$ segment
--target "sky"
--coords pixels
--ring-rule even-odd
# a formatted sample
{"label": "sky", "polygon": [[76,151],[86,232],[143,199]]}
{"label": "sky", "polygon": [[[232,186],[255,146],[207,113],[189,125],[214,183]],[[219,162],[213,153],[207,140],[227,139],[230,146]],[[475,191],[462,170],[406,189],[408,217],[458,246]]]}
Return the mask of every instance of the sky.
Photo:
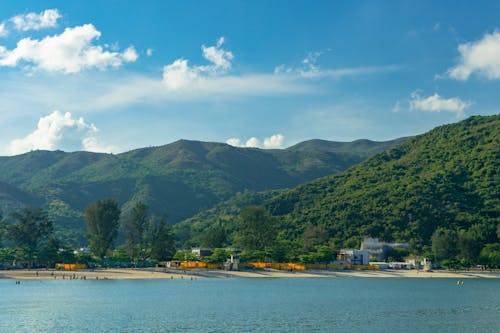
{"label": "sky", "polygon": [[118,153],[142,147],[163,145],[180,139],[223,142],[240,147],[285,148],[301,141],[315,138],[338,141],[348,141],[364,138],[379,141],[423,133],[437,126],[456,122],[473,115],[499,114],[500,64],[500,1],[266,1],[262,0],[244,1],[86,1],[11,1],[0,4],[0,155],[14,155],[38,149],[71,151],[80,150]]}

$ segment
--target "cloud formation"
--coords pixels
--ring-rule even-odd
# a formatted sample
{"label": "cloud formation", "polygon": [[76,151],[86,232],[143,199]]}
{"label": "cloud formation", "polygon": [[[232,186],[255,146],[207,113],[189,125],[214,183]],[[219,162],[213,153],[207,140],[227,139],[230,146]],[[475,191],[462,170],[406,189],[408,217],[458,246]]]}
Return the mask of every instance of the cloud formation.
{"label": "cloud formation", "polygon": [[28,38],[23,38],[17,43],[17,47],[11,50],[7,50],[4,46],[0,46],[0,66],[16,67],[22,63],[27,63],[29,68],[36,70],[41,70],[49,72],[77,73],[85,69],[96,68],[100,70],[104,70],[110,67],[120,67],[123,63],[136,61],[138,57],[136,50],[131,46],[121,53],[105,50],[101,45],[93,45],[94,40],[98,40],[102,33],[96,29],[92,24],[87,24],[71,28],[67,28],[60,35],[49,36],[39,40]]}
{"label": "cloud formation", "polygon": [[281,134],[275,134],[269,137],[265,138],[262,143],[257,137],[252,137],[244,142],[237,138],[231,138],[226,141],[227,144],[237,147],[250,148],[274,149],[283,148],[284,136]]}
{"label": "cloud formation", "polygon": [[163,68],[163,81],[168,91],[178,91],[186,87],[193,85],[198,85],[202,82],[208,79],[219,76],[226,73],[231,67],[231,62],[234,57],[232,52],[224,50],[222,47],[225,41],[224,37],[220,37],[217,41],[216,46],[207,47],[202,44],[202,54],[205,59],[210,62],[210,65],[200,66],[190,66],[187,59],[178,59]]}
{"label": "cloud formation", "polygon": [[8,31],[5,25],[5,23],[0,23],[0,37],[4,37],[8,35]]}
{"label": "cloud formation", "polygon": [[353,76],[366,75],[389,72],[395,71],[401,68],[398,66],[369,66],[349,68],[327,69],[323,69],[317,64],[319,57],[324,53],[316,51],[314,52],[309,52],[307,56],[301,61],[302,67],[290,67],[283,65],[276,66],[273,74],[280,75],[284,75],[304,79],[324,79],[322,78],[339,79],[344,77]]}
{"label": "cloud formation", "polygon": [[57,26],[57,20],[62,17],[57,9],[49,9],[37,14],[33,12],[26,14],[21,14],[13,17],[9,20],[14,24],[15,29],[21,31],[38,30]]}
{"label": "cloud formation", "polygon": [[35,130],[23,138],[12,140],[8,146],[7,153],[11,155],[15,155],[35,150],[54,150],[58,149],[69,150],[84,150],[98,152],[110,152],[114,150],[114,147],[106,146],[102,146],[99,142],[96,135],[98,130],[94,125],[86,122],[82,117],[78,118],[74,117],[68,111],[64,114],[58,111],[55,111],[47,116],[41,117]]}
{"label": "cloud formation", "polygon": [[485,34],[482,39],[474,42],[465,43],[459,45],[458,50],[460,54],[460,59],[458,65],[448,70],[448,76],[454,79],[465,81],[474,73],[482,77],[489,79],[500,79],[500,31],[496,31],[490,34]]}
{"label": "cloud formation", "polygon": [[464,112],[471,104],[470,102],[464,101],[457,97],[449,98],[442,98],[439,94],[435,93],[434,95],[427,97],[421,97],[417,91],[411,94],[410,109],[412,110],[434,112],[442,112],[440,111],[455,113],[459,117],[464,117]]}

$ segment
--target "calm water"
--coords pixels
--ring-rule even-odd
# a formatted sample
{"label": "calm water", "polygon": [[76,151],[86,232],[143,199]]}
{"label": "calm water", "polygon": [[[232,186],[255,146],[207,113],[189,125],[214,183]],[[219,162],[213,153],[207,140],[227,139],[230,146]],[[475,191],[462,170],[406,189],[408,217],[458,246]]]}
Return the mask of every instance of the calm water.
{"label": "calm water", "polygon": [[456,279],[379,279],[347,278],[313,279],[229,279],[172,280],[42,281],[23,281],[21,285],[16,285],[14,280],[0,280],[0,332],[226,332],[455,332],[500,332],[500,280],[466,280],[463,286],[456,286]]}

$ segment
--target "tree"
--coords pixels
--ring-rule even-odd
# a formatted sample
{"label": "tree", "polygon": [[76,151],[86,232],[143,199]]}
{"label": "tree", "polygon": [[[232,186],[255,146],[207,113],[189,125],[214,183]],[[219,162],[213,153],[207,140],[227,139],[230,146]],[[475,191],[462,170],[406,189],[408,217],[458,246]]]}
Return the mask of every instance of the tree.
{"label": "tree", "polygon": [[105,255],[107,251],[111,246],[117,235],[120,217],[120,209],[117,201],[110,199],[101,199],[87,206],[85,210],[85,223],[87,227],[87,231],[86,236],[89,241],[91,252],[97,257],[102,259]]}
{"label": "tree", "polygon": [[407,249],[401,248],[391,248],[387,251],[386,255],[389,262],[400,262],[405,260],[403,259],[409,255],[409,251]]}
{"label": "tree", "polygon": [[450,259],[454,259],[457,254],[457,247],[458,239],[456,231],[442,228],[436,229],[431,238],[432,244],[432,251],[434,255],[437,260]]}
{"label": "tree", "polygon": [[324,245],[328,240],[328,232],[323,226],[315,225],[308,223],[304,231],[302,236],[303,244],[303,251],[308,252],[314,251],[315,247],[319,245]]}
{"label": "tree", "polygon": [[207,229],[203,236],[201,244],[203,247],[214,248],[219,248],[224,246],[227,240],[227,233],[224,227],[219,223]]}
{"label": "tree", "polygon": [[160,219],[155,217],[151,218],[149,223],[147,240],[149,247],[149,254],[151,258],[160,261],[171,260],[176,252],[175,243],[172,231],[172,227],[166,223],[166,217]]}
{"label": "tree", "polygon": [[20,212],[16,212],[12,214],[15,223],[5,223],[5,229],[6,237],[12,241],[18,247],[22,248],[28,260],[32,261],[42,246],[46,245],[49,240],[53,238],[53,225],[46,212],[38,208],[25,208]]}
{"label": "tree", "polygon": [[237,221],[237,227],[236,238],[238,243],[247,250],[262,250],[267,246],[271,246],[276,239],[277,233],[277,220],[268,213],[263,207],[249,206],[242,210]]}
{"label": "tree", "polygon": [[148,210],[148,206],[139,201],[135,203],[128,218],[124,221],[125,237],[126,237],[125,246],[128,255],[134,259],[140,259],[144,262],[146,258],[145,251],[146,253],[146,233],[149,221]]}
{"label": "tree", "polygon": [[230,252],[229,252],[222,248],[216,248],[211,256],[208,257],[203,260],[204,261],[210,263],[223,263],[231,256]]}
{"label": "tree", "polygon": [[495,243],[493,244],[486,244],[484,248],[482,250],[480,254],[480,262],[483,264],[487,265],[491,268],[500,268],[500,243]]}
{"label": "tree", "polygon": [[478,258],[484,243],[483,238],[471,228],[467,231],[461,230],[458,233],[458,247],[459,257],[468,261],[476,262]]}

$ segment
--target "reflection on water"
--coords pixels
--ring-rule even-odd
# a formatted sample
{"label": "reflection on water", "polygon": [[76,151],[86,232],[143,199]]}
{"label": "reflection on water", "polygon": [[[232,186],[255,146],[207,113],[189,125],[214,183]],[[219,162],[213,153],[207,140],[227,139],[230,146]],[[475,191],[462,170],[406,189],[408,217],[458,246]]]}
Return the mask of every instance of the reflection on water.
{"label": "reflection on water", "polygon": [[455,332],[500,332],[500,280],[467,280],[464,286],[457,286],[454,279],[374,279],[352,278],[298,279],[217,279],[175,280],[41,281],[23,281],[19,286],[12,280],[0,280],[0,332],[239,332]]}

